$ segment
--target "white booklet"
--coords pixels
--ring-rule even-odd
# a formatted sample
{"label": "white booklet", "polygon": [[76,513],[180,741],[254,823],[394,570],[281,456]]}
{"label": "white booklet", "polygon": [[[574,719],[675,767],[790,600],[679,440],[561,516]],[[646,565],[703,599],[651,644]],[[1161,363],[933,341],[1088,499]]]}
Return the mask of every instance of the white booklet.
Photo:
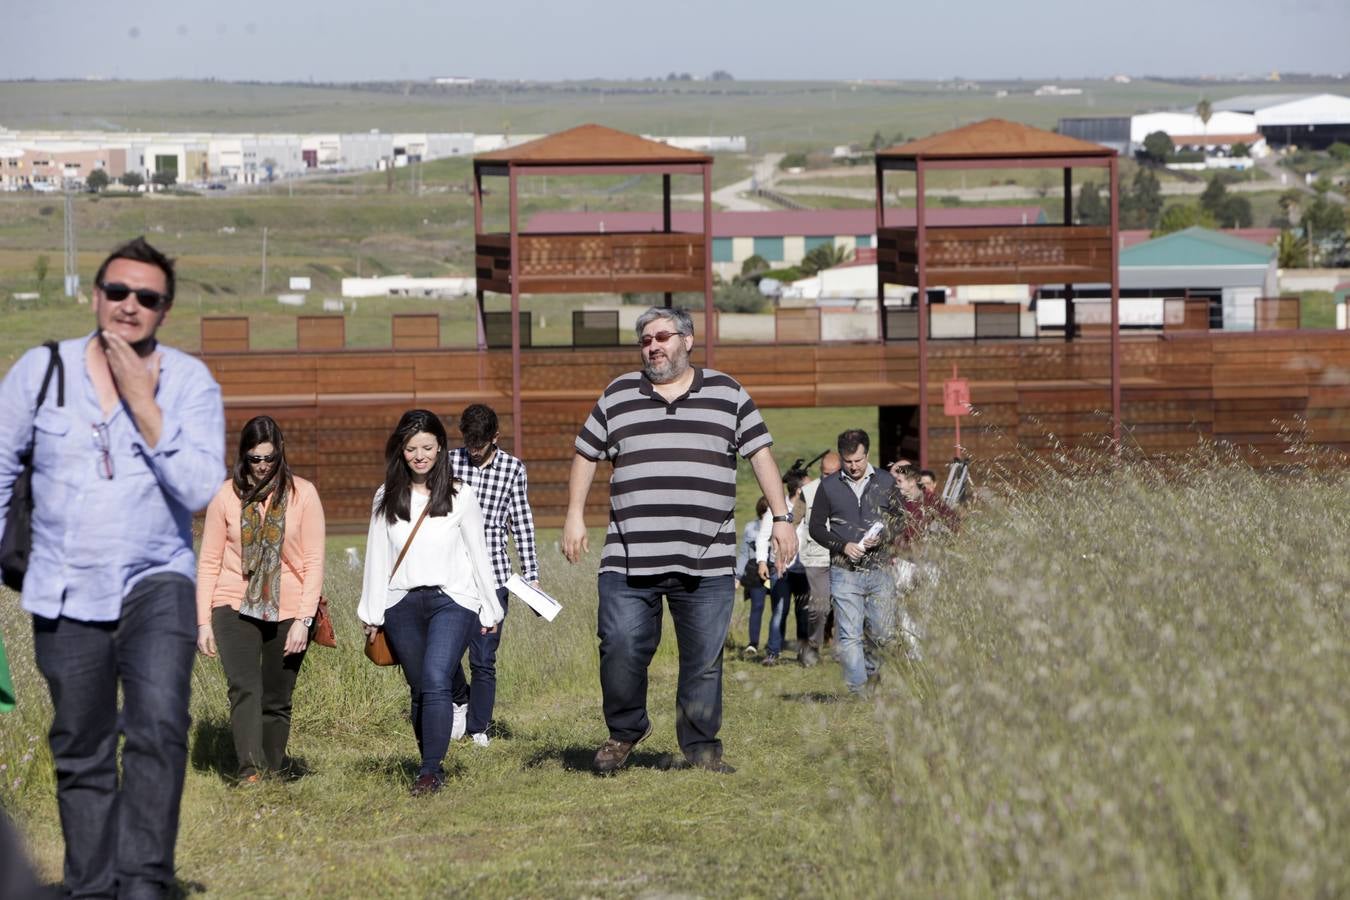
{"label": "white booklet", "polygon": [[561,604],[547,593],[534,587],[522,579],[519,574],[513,574],[505,585],[509,591],[523,601],[542,617],[548,621],[552,621],[562,609]]}

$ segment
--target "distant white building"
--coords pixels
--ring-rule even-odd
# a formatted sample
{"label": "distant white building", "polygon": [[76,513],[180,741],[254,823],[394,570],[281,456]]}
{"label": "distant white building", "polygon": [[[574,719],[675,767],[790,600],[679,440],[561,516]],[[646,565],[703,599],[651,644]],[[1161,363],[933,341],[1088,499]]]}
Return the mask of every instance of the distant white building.
{"label": "distant white building", "polygon": [[747,153],[748,142],[746,136],[665,136],[643,135],[645,138],[666,144],[675,148],[707,153],[725,152],[730,153]]}
{"label": "distant white building", "polygon": [[209,178],[229,181],[240,184],[254,184],[301,174],[305,169],[302,153],[302,138],[298,135],[274,134],[236,135],[212,138],[209,142]]}
{"label": "distant white building", "polygon": [[1071,87],[1061,87],[1057,85],[1049,84],[1051,85],[1043,85],[1033,91],[1033,96],[1075,96],[1080,95],[1084,92],[1081,88]]}
{"label": "distant white building", "polygon": [[1236,135],[1253,135],[1258,133],[1256,118],[1250,114],[1214,109],[1207,123],[1192,111],[1154,112],[1131,116],[1130,139],[1133,144],[1140,145],[1149,134],[1161,131],[1172,137],[1174,144],[1178,143],[1175,136]]}
{"label": "distant white building", "polygon": [[1350,143],[1350,97],[1325,93],[1321,94],[1289,94],[1247,95],[1216,102],[1212,107],[1217,111],[1244,113],[1253,116],[1256,127],[1273,147],[1298,146],[1313,149],[1324,149],[1337,141]]}
{"label": "distant white building", "polygon": [[372,170],[380,167],[383,161],[393,156],[393,136],[376,131],[368,133],[326,134],[315,134],[302,136],[302,157],[306,168],[312,170]]}
{"label": "distant white building", "polygon": [[393,144],[392,153],[396,160],[400,157],[418,161],[429,161],[443,158],[472,155],[474,138],[473,133],[404,133],[392,135]]}
{"label": "distant white building", "polygon": [[341,284],[342,295],[347,298],[398,297],[451,298],[474,294],[476,290],[476,280],[470,277],[418,278],[404,275],[364,278],[343,278]]}

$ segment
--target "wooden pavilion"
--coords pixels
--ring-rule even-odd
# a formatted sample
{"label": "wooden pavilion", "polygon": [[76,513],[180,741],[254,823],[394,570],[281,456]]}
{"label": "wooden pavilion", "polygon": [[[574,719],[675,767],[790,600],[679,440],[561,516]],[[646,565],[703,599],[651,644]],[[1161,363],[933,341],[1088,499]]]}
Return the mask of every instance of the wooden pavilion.
{"label": "wooden pavilion", "polygon": [[[919,454],[921,466],[928,464],[928,288],[933,285],[1028,284],[1063,284],[1067,302],[1065,340],[1074,340],[1073,287],[1075,283],[1110,284],[1110,383],[1113,439],[1119,440],[1121,419],[1117,171],[1116,153],[1108,147],[999,119],[990,119],[878,151],[876,157],[877,288],[879,329],[883,341],[916,335],[918,344]],[[1063,170],[1063,221],[1061,225],[979,226],[931,228],[927,226],[926,174],[935,171],[1048,167]],[[1110,218],[1108,227],[1073,224],[1073,169],[1082,167],[1105,168],[1109,177]],[[914,172],[916,204],[915,224],[909,228],[888,224],[885,176],[892,171]],[[885,299],[886,284],[916,287],[915,306],[888,310]]]}
{"label": "wooden pavilion", "polygon": [[[590,123],[507,149],[478,155],[474,161],[474,206],[479,350],[487,349],[484,292],[509,293],[511,300],[512,421],[515,447],[522,445],[520,296],[524,293],[592,293],[661,292],[670,306],[675,292],[703,292],[705,323],[713,324],[711,157]],[[525,176],[616,175],[660,174],[662,178],[662,232],[626,231],[597,233],[522,233],[519,212],[518,181]],[[702,179],[703,203],[702,232],[676,232],[672,226],[671,176],[677,174],[699,175]],[[505,177],[508,183],[508,232],[487,233],[484,226],[483,179],[488,176]],[[700,338],[708,366],[713,364],[715,340]]]}

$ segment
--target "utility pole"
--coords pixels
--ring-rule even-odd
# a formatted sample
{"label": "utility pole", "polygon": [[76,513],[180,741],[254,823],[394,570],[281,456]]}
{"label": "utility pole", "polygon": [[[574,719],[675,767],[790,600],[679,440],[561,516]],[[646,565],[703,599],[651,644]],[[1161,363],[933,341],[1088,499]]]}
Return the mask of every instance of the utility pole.
{"label": "utility pole", "polygon": [[77,264],[76,241],[76,231],[74,215],[73,193],[67,184],[64,197],[64,239],[65,243],[64,264],[64,296],[69,297],[79,296],[79,277]]}
{"label": "utility pole", "polygon": [[264,225],[263,229],[262,252],[260,293],[265,295],[267,290],[267,245],[268,227]]}

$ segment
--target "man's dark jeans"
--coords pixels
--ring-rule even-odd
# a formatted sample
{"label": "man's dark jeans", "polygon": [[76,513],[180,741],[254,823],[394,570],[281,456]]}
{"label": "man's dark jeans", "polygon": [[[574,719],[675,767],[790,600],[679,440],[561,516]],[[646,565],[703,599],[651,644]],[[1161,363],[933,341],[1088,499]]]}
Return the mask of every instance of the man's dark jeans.
{"label": "man's dark jeans", "polygon": [[[120,617],[116,622],[83,622],[71,619],[34,617],[34,646],[37,665],[48,683],[54,705],[49,739],[57,776],[57,796],[65,845],[64,879],[67,896],[160,897],[174,886],[174,853],[186,764],[191,671],[195,652],[195,589],[191,580],[176,574],[159,574],[138,581],[123,602]],[[119,733],[125,737],[119,790],[117,755]],[[118,714],[118,682],[123,690],[123,710]]]}
{"label": "man's dark jeans", "polygon": [[478,616],[435,587],[419,587],[411,590],[393,606],[386,609],[384,626],[386,637],[403,671],[411,692],[411,717],[421,756],[419,775],[443,775],[442,763],[449,746],[451,726],[451,668],[464,654],[471,634],[478,634],[480,627]]}
{"label": "man's dark jeans", "polygon": [[[466,681],[461,661],[456,661],[452,681],[453,703],[468,705],[466,734],[485,733],[491,723],[495,702],[496,677],[495,663],[504,625],[504,617],[497,630],[486,634],[481,634],[481,628],[473,632],[469,641],[468,655],[472,682]],[[505,617],[507,610],[509,590],[501,586],[496,592]]]}
{"label": "man's dark jeans", "polygon": [[283,770],[291,723],[292,694],[306,652],[285,655],[284,646],[294,618],[268,623],[243,615],[227,605],[212,609],[212,624],[221,663],[227,679],[232,732],[240,777],[266,771],[279,772]]}
{"label": "man's dark jeans", "polygon": [[717,737],[722,716],[722,655],[734,603],[734,578],[730,575],[698,578],[689,576],[628,577],[621,573],[601,572],[598,579],[598,635],[600,642],[600,671],[604,716],[612,739],[635,742],[649,727],[647,708],[648,667],[661,639],[662,597],[667,599],[675,628],[679,654],[676,719],[676,735],[682,752],[691,760],[719,760],[723,747]]}
{"label": "man's dark jeans", "polygon": [[763,582],[757,579],[745,588],[745,596],[750,605],[749,616],[748,646],[755,646],[758,650],[762,619],[768,591]]}

